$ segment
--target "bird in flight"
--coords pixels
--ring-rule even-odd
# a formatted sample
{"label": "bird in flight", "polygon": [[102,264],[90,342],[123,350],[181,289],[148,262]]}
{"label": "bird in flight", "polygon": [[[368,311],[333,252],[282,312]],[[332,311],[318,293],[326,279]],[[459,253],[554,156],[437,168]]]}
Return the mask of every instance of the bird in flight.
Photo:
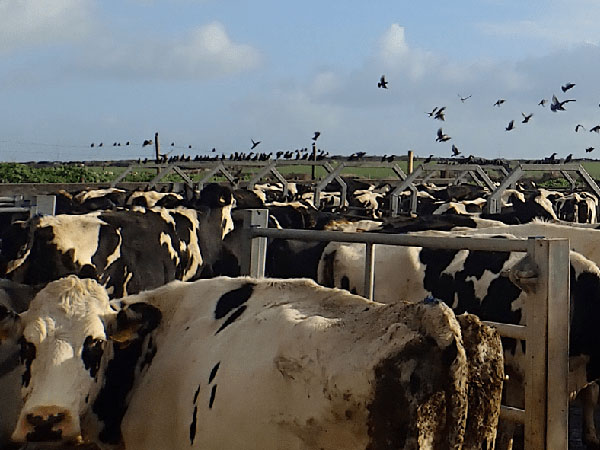
{"label": "bird in flight", "polygon": [[539,105],[543,107],[544,107],[547,102],[547,100],[545,99],[541,99],[539,103],[537,104]]}
{"label": "bird in flight", "polygon": [[451,137],[443,133],[442,128],[439,128],[437,132],[437,135],[436,142],[443,142],[447,141],[451,139]]}
{"label": "bird in flight", "polygon": [[103,145],[103,143],[102,142],[97,146],[102,147]]}
{"label": "bird in flight", "polygon": [[319,137],[321,133],[319,131],[315,131],[314,133],[314,137],[313,135],[312,140],[316,142]]}
{"label": "bird in flight", "polygon": [[585,132],[585,127],[584,129],[583,125],[579,124],[577,124],[575,128],[575,132],[577,132],[580,130],[578,129],[583,129]]}
{"label": "bird in flight", "polygon": [[438,109],[437,105],[431,112],[426,113],[429,117],[433,117],[437,111]]}
{"label": "bird in flight", "polygon": [[251,150],[257,147],[261,142],[262,141],[256,141],[256,142],[252,139],[251,138],[252,145],[250,149]]}
{"label": "bird in flight", "polygon": [[593,132],[600,133],[600,125],[597,125],[593,127],[588,131]]}
{"label": "bird in flight", "polygon": [[436,112],[434,118],[435,119],[443,121],[445,120],[445,111],[446,107],[444,106],[442,107],[440,107]]}
{"label": "bird in flight", "polygon": [[494,104],[493,106],[498,106],[498,107],[502,105],[505,101],[505,99],[498,99]]}
{"label": "bird in flight", "polygon": [[144,140],[143,144],[142,146],[144,147],[148,145],[152,145],[153,143],[153,141],[151,140]]}
{"label": "bird in flight", "polygon": [[387,85],[388,83],[385,78],[385,75],[382,75],[379,82],[378,83],[378,88],[382,88],[387,89]]}
{"label": "bird in flight", "polygon": [[90,147],[92,148],[96,145],[94,143],[91,143]]}
{"label": "bird in flight", "polygon": [[453,144],[451,149],[453,154],[451,155],[453,156],[457,156],[461,153],[457,147]]}
{"label": "bird in flight", "polygon": [[589,147],[585,149],[586,153],[589,153],[593,151],[594,149],[594,147]]}
{"label": "bird in flight", "polygon": [[514,120],[511,120],[508,125],[505,129],[506,131],[510,131],[514,129],[515,128],[514,125]]}
{"label": "bird in flight", "polygon": [[464,97],[459,94],[458,95],[459,97],[461,102],[463,103],[470,98],[471,98],[472,95],[464,96]]}
{"label": "bird in flight", "polygon": [[562,101],[562,102],[557,99],[555,95],[553,95],[552,100],[550,107],[553,112],[559,111],[564,111],[565,109],[563,105],[564,105],[569,102],[574,102],[577,100],[573,99],[569,99]]}
{"label": "bird in flight", "polygon": [[563,86],[561,86],[561,91],[562,89],[563,93],[570,89],[574,87],[576,85],[573,83],[568,83]]}
{"label": "bird in flight", "polygon": [[532,118],[533,114],[534,113],[531,113],[527,115],[524,113],[522,113],[523,118],[522,123],[528,123],[531,118]]}

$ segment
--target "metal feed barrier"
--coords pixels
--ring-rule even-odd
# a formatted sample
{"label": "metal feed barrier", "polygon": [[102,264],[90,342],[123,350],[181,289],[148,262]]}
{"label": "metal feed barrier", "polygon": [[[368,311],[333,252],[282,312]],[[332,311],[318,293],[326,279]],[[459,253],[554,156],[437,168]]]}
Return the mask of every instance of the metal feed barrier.
{"label": "metal feed barrier", "polygon": [[314,241],[332,241],[365,244],[365,289],[364,296],[372,300],[374,289],[375,252],[377,244],[412,246],[459,250],[500,251],[525,252],[534,270],[528,273],[523,287],[533,300],[524,306],[527,326],[487,322],[496,328],[501,336],[527,341],[525,377],[525,408],[521,409],[502,405],[500,418],[524,424],[525,450],[549,449],[568,450],[568,440],[569,366],[568,362],[569,330],[569,239],[532,238],[528,239],[505,239],[458,237],[453,238],[349,232],[278,229],[267,229],[268,210],[247,210],[244,220],[245,243],[247,247],[243,254],[248,256],[242,264],[242,273],[258,278],[264,277],[267,243],[267,238],[278,238]]}
{"label": "metal feed barrier", "polygon": [[30,218],[36,215],[54,215],[56,207],[56,196],[52,195],[40,195],[32,196],[15,195],[11,196],[0,196],[0,213],[29,213]]}

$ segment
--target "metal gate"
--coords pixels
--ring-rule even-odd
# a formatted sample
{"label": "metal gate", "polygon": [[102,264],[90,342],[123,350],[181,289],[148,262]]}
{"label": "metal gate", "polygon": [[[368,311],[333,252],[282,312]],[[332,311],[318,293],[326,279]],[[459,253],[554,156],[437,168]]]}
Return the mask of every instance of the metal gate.
{"label": "metal gate", "polygon": [[525,450],[555,449],[568,450],[568,413],[569,393],[568,382],[569,368],[568,364],[570,299],[569,292],[569,239],[549,239],[536,237],[527,239],[507,239],[456,237],[450,239],[443,237],[326,231],[279,229],[267,229],[268,210],[247,210],[244,222],[246,248],[244,252],[246,259],[242,264],[242,273],[259,278],[264,276],[264,271],[268,238],[277,238],[313,241],[331,241],[351,243],[362,243],[366,246],[365,259],[365,297],[373,300],[376,245],[381,244],[464,250],[525,252],[534,268],[527,281],[526,289],[533,301],[523,306],[527,325],[519,325],[485,322],[497,328],[500,336],[526,340],[525,397],[525,408],[521,409],[502,405],[500,418],[524,424]]}

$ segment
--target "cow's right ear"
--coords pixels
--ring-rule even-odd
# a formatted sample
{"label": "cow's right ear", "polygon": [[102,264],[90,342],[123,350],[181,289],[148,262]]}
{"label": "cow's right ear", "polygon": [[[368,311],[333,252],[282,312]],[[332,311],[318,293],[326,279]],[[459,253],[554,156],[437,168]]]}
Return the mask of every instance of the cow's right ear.
{"label": "cow's right ear", "polygon": [[6,341],[11,339],[16,341],[21,336],[22,332],[22,323],[20,318],[18,314],[11,310],[0,304],[0,345]]}
{"label": "cow's right ear", "polygon": [[142,339],[159,325],[162,317],[162,312],[157,308],[144,302],[139,302],[123,307],[118,313],[116,318],[107,329],[107,334],[111,340],[118,343],[122,347],[126,347],[132,342],[138,339]]}

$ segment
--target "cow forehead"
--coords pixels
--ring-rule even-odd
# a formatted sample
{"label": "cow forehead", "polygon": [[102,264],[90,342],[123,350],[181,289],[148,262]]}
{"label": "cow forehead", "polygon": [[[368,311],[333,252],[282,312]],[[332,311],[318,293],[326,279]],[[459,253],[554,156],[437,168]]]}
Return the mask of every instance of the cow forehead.
{"label": "cow forehead", "polygon": [[24,335],[33,338],[34,335],[42,336],[59,331],[61,334],[84,333],[95,335],[103,335],[103,328],[101,317],[108,313],[115,313],[111,309],[106,291],[95,280],[87,279],[80,279],[74,276],[70,276],[50,283],[36,295],[27,311],[22,317],[24,321]]}

